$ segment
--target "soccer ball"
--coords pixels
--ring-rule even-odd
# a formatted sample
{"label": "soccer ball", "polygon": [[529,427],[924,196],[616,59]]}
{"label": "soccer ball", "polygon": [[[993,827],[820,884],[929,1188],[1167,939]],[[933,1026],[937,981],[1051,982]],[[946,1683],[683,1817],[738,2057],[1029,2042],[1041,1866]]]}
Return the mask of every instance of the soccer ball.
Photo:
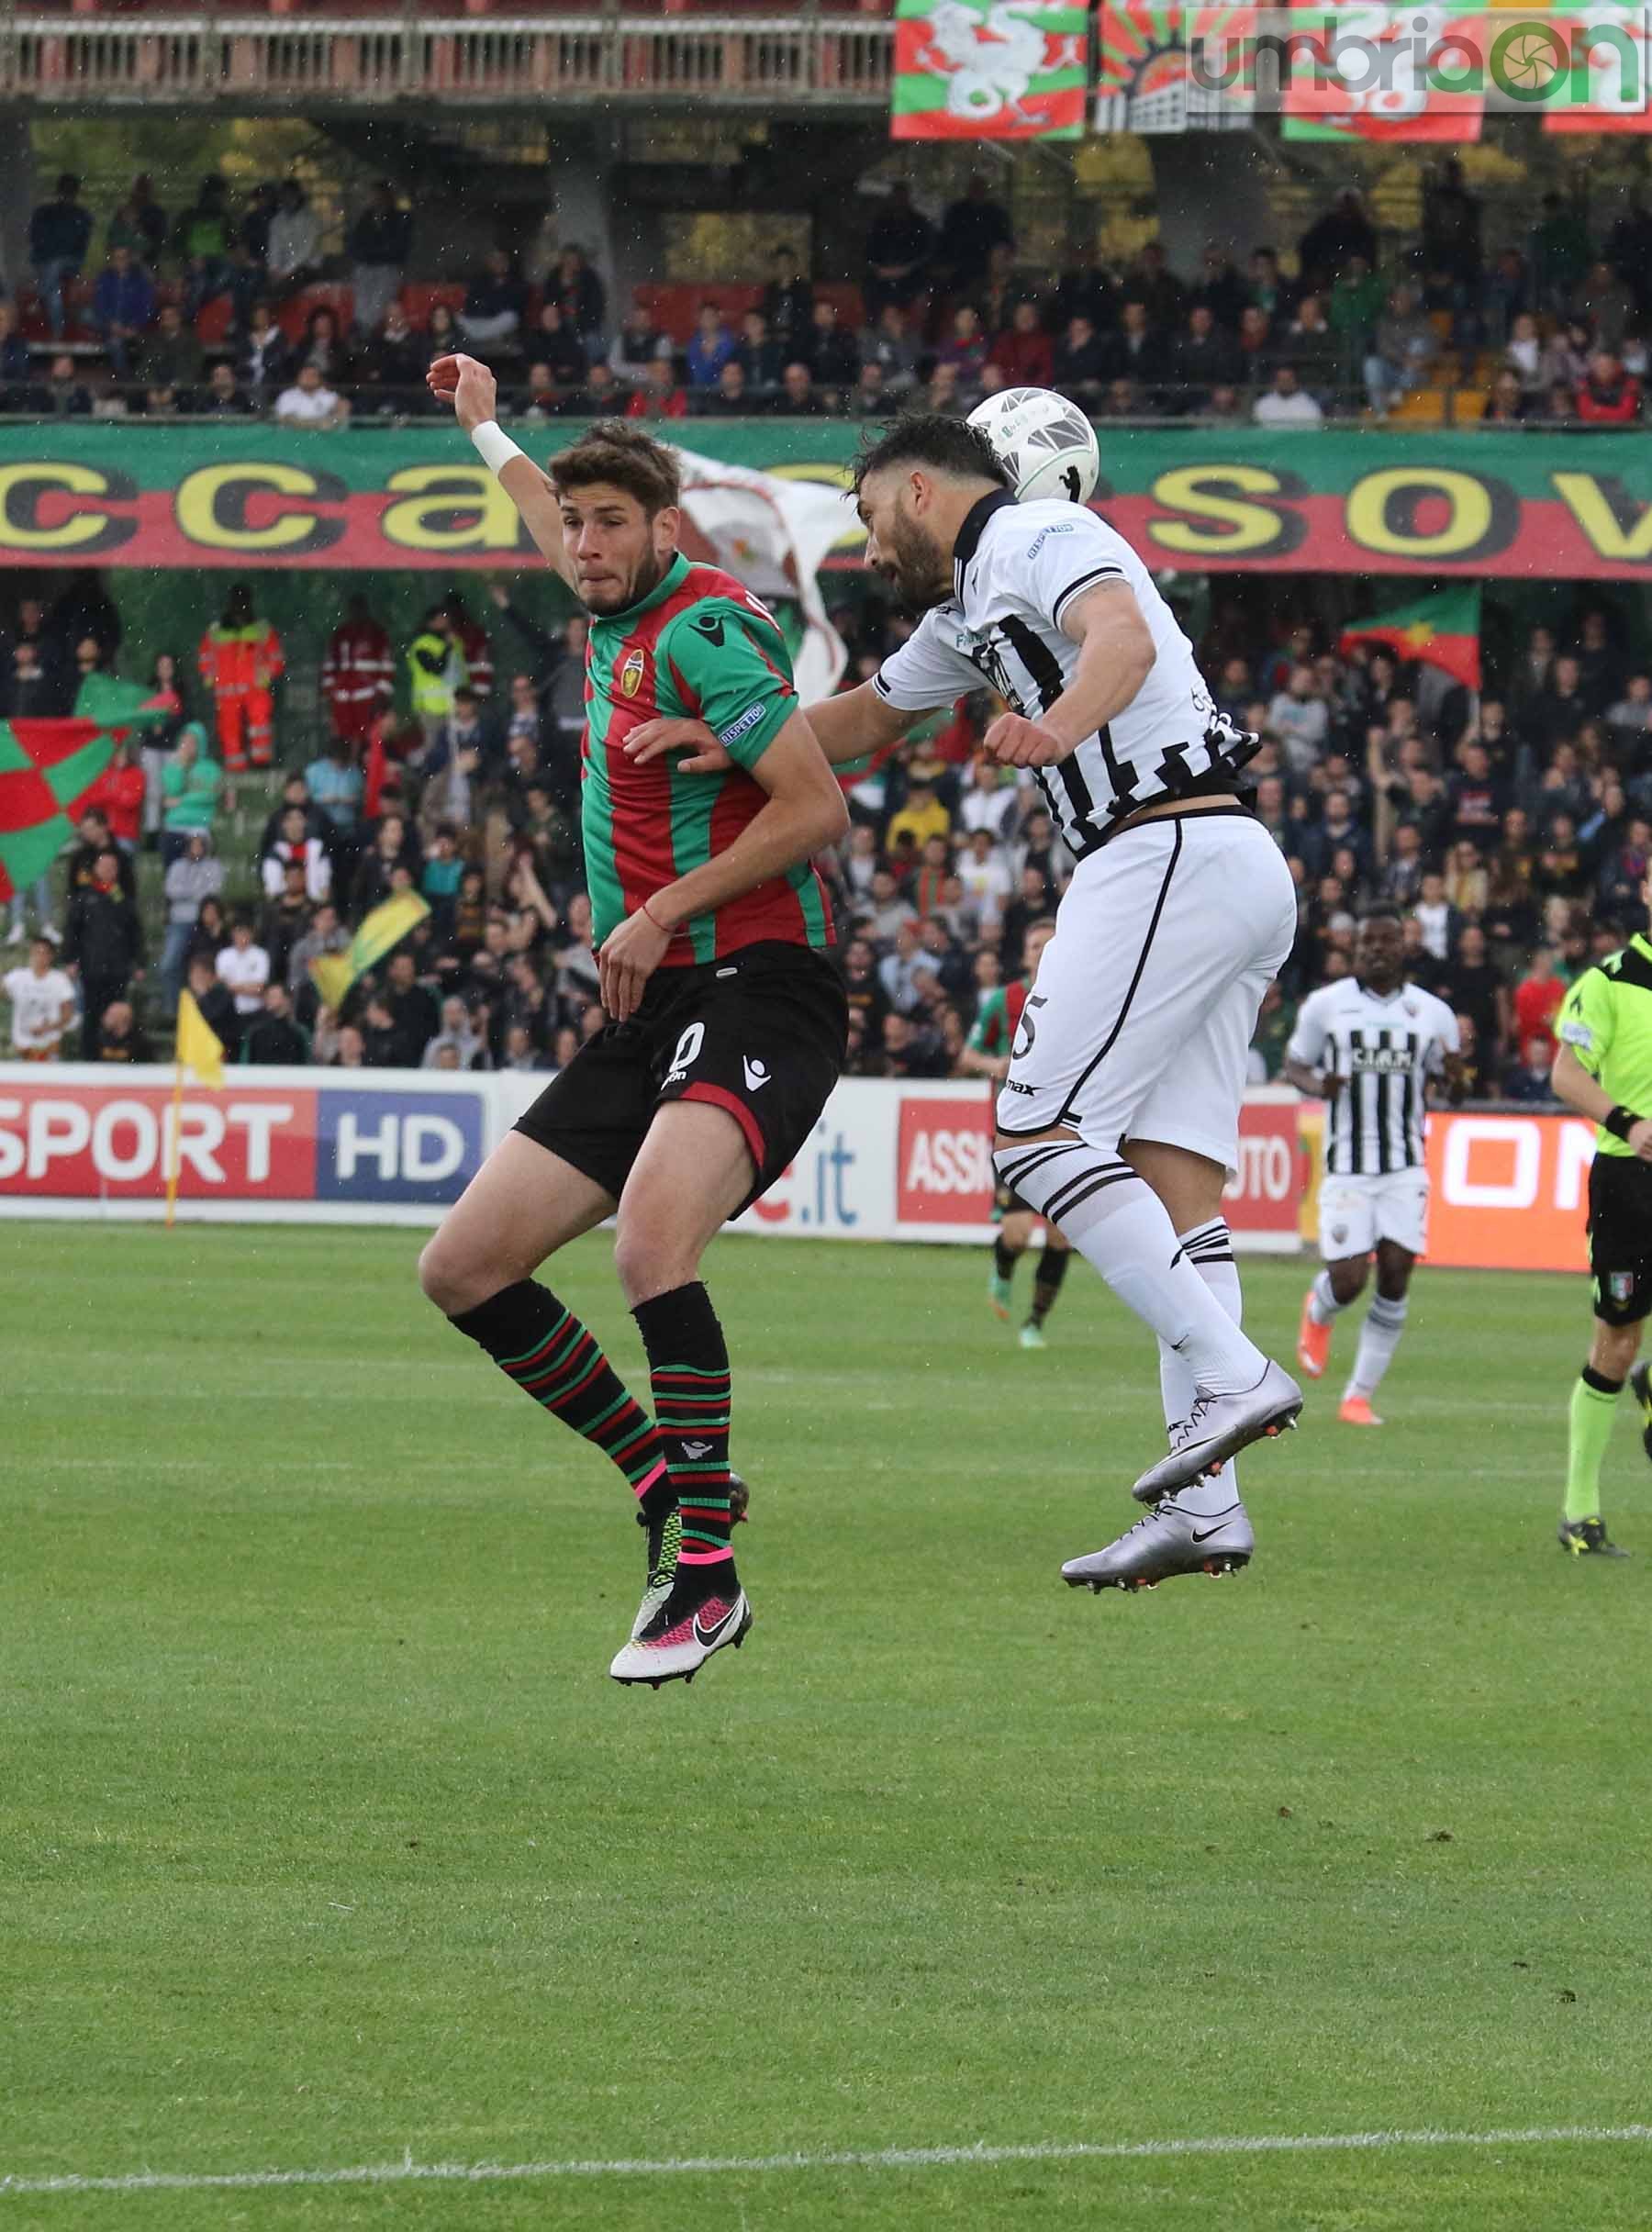
{"label": "soccer ball", "polygon": [[1077,406],[1052,391],[1034,387],[1016,387],[988,397],[969,414],[969,423],[986,432],[997,455],[1011,476],[1018,499],[1062,498],[1084,504],[1094,491],[1101,464],[1094,429]]}

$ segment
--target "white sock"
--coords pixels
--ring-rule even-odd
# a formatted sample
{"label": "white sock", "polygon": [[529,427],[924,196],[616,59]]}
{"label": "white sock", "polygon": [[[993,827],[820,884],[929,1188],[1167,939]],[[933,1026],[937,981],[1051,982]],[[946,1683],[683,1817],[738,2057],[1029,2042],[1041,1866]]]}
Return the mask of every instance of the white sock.
{"label": "white sock", "polygon": [[[1225,1221],[1220,1218],[1178,1236],[1179,1244],[1210,1291],[1236,1325],[1243,1321],[1243,1298],[1239,1275],[1232,1250],[1231,1234]],[[1235,1461],[1230,1460],[1217,1476],[1197,1479],[1175,1493],[1176,1508],[1192,1516],[1211,1518],[1221,1515],[1240,1501]],[[1192,1374],[1181,1356],[1162,1340],[1159,1345],[1161,1391],[1167,1430],[1188,1415],[1197,1392]]]}
{"label": "white sock", "polygon": [[1330,1322],[1345,1306],[1335,1298],[1328,1269],[1322,1269],[1316,1278],[1311,1289],[1310,1316],[1316,1324],[1324,1325]]}
{"label": "white sock", "polygon": [[1360,1396],[1369,1400],[1375,1393],[1392,1359],[1406,1321],[1408,1303],[1405,1298],[1390,1300],[1379,1295],[1371,1300],[1361,1330],[1353,1372],[1342,1400]]}
{"label": "white sock", "polygon": [[1053,1223],[1101,1275],[1115,1294],[1184,1358],[1200,1390],[1214,1394],[1239,1392],[1256,1386],[1268,1361],[1233,1322],[1181,1248],[1161,1200],[1127,1164],[1076,1139],[1003,1148],[994,1157],[1002,1181]]}

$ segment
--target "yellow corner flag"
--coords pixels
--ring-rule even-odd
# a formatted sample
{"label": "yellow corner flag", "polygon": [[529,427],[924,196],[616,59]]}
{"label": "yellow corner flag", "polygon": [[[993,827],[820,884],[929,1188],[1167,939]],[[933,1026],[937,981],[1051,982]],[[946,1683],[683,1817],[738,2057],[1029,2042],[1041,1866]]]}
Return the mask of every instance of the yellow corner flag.
{"label": "yellow corner flag", "polygon": [[224,1088],[224,1044],[207,1023],[190,991],[181,993],[177,1013],[173,1087],[171,1106],[170,1139],[166,1160],[166,1225],[173,1225],[182,1163],[181,1147],[182,1099],[185,1066],[192,1070],[201,1085],[216,1091]]}
{"label": "yellow corner flag", "polygon": [[181,995],[178,1008],[175,1058],[180,1070],[186,1066],[194,1072],[200,1084],[211,1089],[220,1089],[224,1083],[223,1063],[226,1047],[205,1019],[192,994],[185,989]]}
{"label": "yellow corner flag", "polygon": [[318,957],[309,962],[309,973],[325,1004],[336,1010],[352,983],[388,954],[431,911],[427,901],[416,892],[406,891],[382,904],[363,918],[346,953]]}

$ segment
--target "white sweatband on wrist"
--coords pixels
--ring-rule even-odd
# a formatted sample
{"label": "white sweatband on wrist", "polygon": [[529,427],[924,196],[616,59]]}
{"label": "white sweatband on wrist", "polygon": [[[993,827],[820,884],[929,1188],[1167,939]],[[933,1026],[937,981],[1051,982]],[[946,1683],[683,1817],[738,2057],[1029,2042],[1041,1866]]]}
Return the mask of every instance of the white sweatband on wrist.
{"label": "white sweatband on wrist", "polygon": [[496,421],[489,420],[474,429],[471,435],[473,444],[487,466],[497,476],[512,459],[524,456],[525,452],[508,437]]}

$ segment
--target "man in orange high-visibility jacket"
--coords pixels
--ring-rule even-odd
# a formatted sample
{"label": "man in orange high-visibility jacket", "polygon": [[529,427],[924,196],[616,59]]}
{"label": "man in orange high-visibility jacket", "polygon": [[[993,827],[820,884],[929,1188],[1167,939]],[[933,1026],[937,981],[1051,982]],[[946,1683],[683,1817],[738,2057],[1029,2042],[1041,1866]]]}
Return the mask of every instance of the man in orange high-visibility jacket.
{"label": "man in orange high-visibility jacket", "polygon": [[218,735],[223,764],[229,773],[270,766],[273,755],[273,683],[285,669],[282,643],[273,627],[254,618],[251,588],[244,583],[232,586],[222,617],[202,637],[198,656],[199,673],[216,705]]}

